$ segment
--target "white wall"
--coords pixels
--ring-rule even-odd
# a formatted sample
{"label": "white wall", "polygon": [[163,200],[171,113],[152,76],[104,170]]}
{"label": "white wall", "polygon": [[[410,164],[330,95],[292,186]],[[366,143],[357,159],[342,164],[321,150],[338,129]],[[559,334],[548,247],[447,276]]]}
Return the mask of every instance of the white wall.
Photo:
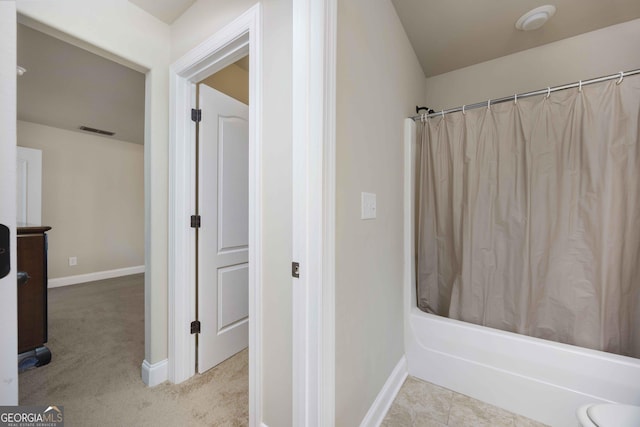
{"label": "white wall", "polygon": [[171,25],[171,61],[173,62],[239,16],[257,2],[256,0],[198,0]]}
{"label": "white wall", "polygon": [[539,89],[631,70],[640,67],[640,50],[637,45],[640,38],[640,19],[631,21],[580,35],[440,75],[428,78],[426,85],[426,99],[423,103],[436,111],[474,103]]}
{"label": "white wall", "polygon": [[0,405],[18,405],[17,339],[17,315],[16,254],[17,250],[15,235],[16,201],[16,183],[15,179],[16,157],[16,6],[14,1],[1,1],[0,6],[0,195],[0,223],[10,227],[11,273],[0,281]]}
{"label": "white wall", "polygon": [[[263,336],[263,421],[270,426],[288,426],[292,424],[292,305],[290,268],[292,249],[292,185],[292,123],[291,88],[292,50],[292,0],[262,0],[264,90],[263,88],[263,159],[262,163],[263,195],[263,316],[262,320]],[[174,61],[180,57],[252,6],[257,0],[199,0],[181,17],[171,27],[172,40],[171,57]]]}
{"label": "white wall", "polygon": [[[42,224],[53,227],[49,232],[48,271],[50,279],[144,265],[144,149],[142,145],[84,133],[70,131],[18,120],[17,136],[18,146],[43,150]],[[68,259],[71,255],[78,258],[77,266],[69,266]]]}
{"label": "white wall", "polygon": [[[338,0],[337,106],[336,319],[336,426],[358,426],[404,352],[403,327],[403,257],[403,119],[415,112],[415,107],[423,98],[425,80],[424,75],[390,0]],[[363,191],[377,193],[377,220],[360,220],[360,195]]]}
{"label": "white wall", "polygon": [[19,13],[137,65],[146,71],[145,148],[145,358],[150,364],[166,359],[168,335],[167,278],[168,154],[168,101],[169,85],[168,78],[170,31],[167,25],[126,0],[51,0],[47,1],[23,1],[18,4]]}

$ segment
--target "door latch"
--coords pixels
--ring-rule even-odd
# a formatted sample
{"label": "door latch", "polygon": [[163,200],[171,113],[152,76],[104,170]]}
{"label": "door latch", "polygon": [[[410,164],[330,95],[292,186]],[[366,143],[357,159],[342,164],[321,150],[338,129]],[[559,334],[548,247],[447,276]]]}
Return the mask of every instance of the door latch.
{"label": "door latch", "polygon": [[297,278],[301,277],[300,276],[300,266],[298,262],[292,262],[292,277]]}
{"label": "door latch", "polygon": [[190,327],[191,334],[197,334],[201,333],[201,325],[200,321],[196,320],[196,321],[191,322]]}
{"label": "door latch", "polygon": [[10,232],[9,228],[4,225],[0,224],[0,279],[8,275],[10,271]]}

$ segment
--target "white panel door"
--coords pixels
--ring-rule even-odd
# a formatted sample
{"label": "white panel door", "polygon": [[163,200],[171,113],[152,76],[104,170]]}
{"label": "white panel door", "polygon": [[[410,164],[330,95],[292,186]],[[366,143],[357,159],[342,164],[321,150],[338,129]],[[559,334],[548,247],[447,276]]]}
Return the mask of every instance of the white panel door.
{"label": "white panel door", "polygon": [[198,339],[198,371],[202,373],[215,366],[248,346],[248,131],[248,106],[205,85],[199,85],[199,99],[202,117],[199,127],[199,147],[198,198],[201,227],[198,232],[198,317],[201,323],[201,332]]}
{"label": "white panel door", "polygon": [[17,147],[17,163],[16,167],[17,195],[17,222],[27,224],[41,225],[42,178],[42,151],[38,149],[27,148],[23,147]]}

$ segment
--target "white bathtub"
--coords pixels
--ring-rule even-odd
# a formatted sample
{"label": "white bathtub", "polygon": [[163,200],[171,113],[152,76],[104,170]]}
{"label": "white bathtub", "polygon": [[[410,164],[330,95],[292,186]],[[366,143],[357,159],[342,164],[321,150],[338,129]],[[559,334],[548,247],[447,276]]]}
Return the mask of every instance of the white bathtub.
{"label": "white bathtub", "polygon": [[479,326],[421,312],[416,305],[413,224],[413,176],[415,141],[415,124],[408,118],[405,124],[405,188],[404,267],[405,285],[405,351],[410,375],[553,426],[578,426],[575,410],[585,403],[600,402],[614,402],[640,405],[640,360],[632,358],[539,339]]}

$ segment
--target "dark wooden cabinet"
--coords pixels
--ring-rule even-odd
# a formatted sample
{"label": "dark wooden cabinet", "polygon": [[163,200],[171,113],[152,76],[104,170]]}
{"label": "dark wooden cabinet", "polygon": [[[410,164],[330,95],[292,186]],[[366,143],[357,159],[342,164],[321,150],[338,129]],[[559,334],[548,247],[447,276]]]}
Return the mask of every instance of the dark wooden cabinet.
{"label": "dark wooden cabinet", "polygon": [[40,361],[33,364],[37,366],[48,363],[51,355],[44,345],[47,341],[47,237],[46,233],[52,227],[17,227],[17,257],[18,271],[27,273],[29,278],[26,282],[18,284],[18,353],[23,354],[32,353],[31,357],[35,357]]}

